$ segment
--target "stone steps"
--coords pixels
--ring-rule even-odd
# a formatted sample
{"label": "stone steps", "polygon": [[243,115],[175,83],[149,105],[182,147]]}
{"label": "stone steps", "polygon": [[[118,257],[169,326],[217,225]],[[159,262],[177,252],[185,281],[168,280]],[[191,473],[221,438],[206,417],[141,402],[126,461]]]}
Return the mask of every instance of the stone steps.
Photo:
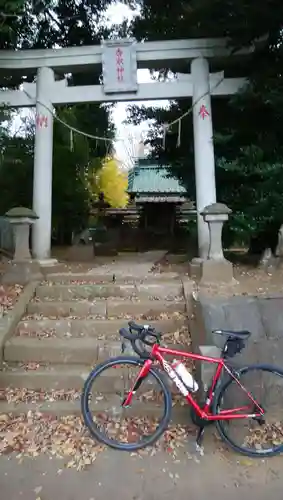
{"label": "stone steps", "polygon": [[[15,334],[18,336],[40,337],[45,335],[55,336],[60,338],[71,337],[95,337],[98,339],[102,337],[119,339],[119,330],[127,324],[125,320],[122,319],[118,320],[112,320],[64,319],[53,320],[51,319],[46,319],[42,320],[30,320],[20,321],[17,327]],[[185,318],[174,317],[168,319],[151,321],[151,325],[164,334],[172,333],[183,327]]]}
{"label": "stone steps", "polygon": [[[130,318],[153,326],[165,334],[169,346],[187,350],[187,346],[177,345],[172,341],[173,335],[186,327],[186,307],[181,280],[177,277],[158,277],[135,280],[130,276],[129,280],[120,278],[114,284],[112,280],[113,276],[96,277],[69,273],[49,276],[49,282],[44,282],[37,286],[33,299],[28,303],[25,314],[18,324],[13,336],[7,339],[4,346],[4,368],[0,375],[0,387],[23,390],[40,391],[81,391],[85,380],[93,366],[107,359],[121,354],[121,342],[119,336],[119,329],[126,325]],[[42,403],[8,403],[0,400],[0,414],[6,412],[19,413],[38,408],[42,411],[59,415],[74,413],[80,413],[79,401],[55,401],[49,400]],[[101,392],[107,394],[119,389],[120,380],[113,369],[100,379]],[[143,407],[148,411],[148,403]]]}
{"label": "stone steps", "polygon": [[149,283],[127,284],[95,284],[91,283],[87,284],[72,284],[40,285],[36,291],[36,296],[41,300],[46,300],[50,297],[54,300],[68,301],[75,299],[85,299],[92,300],[96,298],[135,297],[142,299],[154,298],[166,300],[169,299],[173,300],[177,297],[181,297],[183,294],[183,288],[181,282],[168,282],[164,281],[163,283]]}
{"label": "stone steps", "polygon": [[[103,274],[88,272],[84,273],[66,272],[57,273],[51,272],[46,275],[46,282],[41,284],[53,285],[58,284],[113,284],[113,273]],[[171,272],[166,273],[154,273],[146,274],[140,278],[126,273],[122,276],[116,273],[115,276],[115,284],[120,285],[142,283],[162,283],[165,281],[176,282],[180,283],[180,277],[177,273]]]}
{"label": "stone steps", "polygon": [[80,317],[90,317],[111,318],[128,317],[133,319],[141,317],[153,319],[158,319],[162,314],[178,312],[185,312],[185,303],[182,301],[166,301],[152,300],[136,301],[105,299],[99,299],[93,302],[87,301],[64,301],[60,302],[52,301],[36,301],[28,303],[27,311],[27,315],[33,315],[45,317],[62,318],[71,316]]}
{"label": "stone steps", "polygon": [[[41,364],[31,363],[25,366],[17,364],[6,365],[5,369],[1,374],[1,385],[13,389],[27,389],[31,391],[44,391],[48,392],[55,391],[77,391],[81,392],[84,382],[93,368],[93,365],[87,365]],[[95,393],[112,394],[117,391],[122,391],[124,387],[124,381],[122,375],[122,370],[111,368],[99,376],[95,383]],[[149,390],[152,388],[153,378],[150,383],[143,382],[143,390]],[[171,384],[169,378],[167,384]],[[137,373],[137,368],[134,373]]]}
{"label": "stone steps", "polygon": [[[46,365],[36,365],[34,362],[33,367],[30,363],[31,369],[28,364],[27,367],[14,364],[9,366],[6,365],[5,369],[1,374],[1,386],[20,389],[25,388],[31,390],[43,390],[43,391],[76,389],[80,391],[85,380],[91,370],[91,365]],[[108,386],[106,383],[104,389],[106,391]]]}
{"label": "stone steps", "polygon": [[118,341],[107,341],[103,340],[99,341],[94,338],[71,338],[67,339],[53,338],[47,338],[39,339],[19,337],[14,337],[5,343],[4,352],[4,358],[6,362],[24,362],[22,363],[34,362],[76,364],[84,364],[89,365],[103,361],[111,357],[121,354],[121,343]]}
{"label": "stone steps", "polygon": [[[81,391],[84,382],[93,368],[93,365],[67,365],[63,364],[49,365],[28,365],[28,367],[15,365],[6,365],[5,371],[1,372],[1,385],[16,389],[26,389],[38,391],[47,391],[74,390]],[[117,390],[123,390],[123,382],[119,376],[121,373],[114,369],[109,369],[98,378],[95,386],[97,392],[102,391],[103,393],[110,394]]]}
{"label": "stone steps", "polygon": [[[76,415],[81,416],[81,409],[80,400],[75,400],[73,401],[50,401],[30,403],[9,403],[1,401],[0,404],[0,414],[11,414],[15,416],[25,414],[28,412],[38,412],[40,413],[58,417],[63,416]],[[161,414],[161,409],[157,405],[146,403],[148,404],[137,403],[127,410],[127,416],[138,417],[160,418]],[[191,423],[189,409],[187,406],[181,406],[177,405],[173,407],[172,416],[172,422],[185,425]],[[92,406],[92,411],[93,415],[101,413],[106,407],[98,404]],[[111,404],[111,401],[109,401],[109,408]]]}
{"label": "stone steps", "polygon": [[[4,358],[6,363],[43,363],[66,364],[70,365],[75,364],[93,365],[105,361],[111,357],[115,357],[121,355],[121,344],[120,340],[114,341],[99,340],[91,337],[61,339],[63,338],[47,338],[13,337],[5,344],[4,351]],[[168,347],[186,350],[182,344],[177,344],[170,343]]]}

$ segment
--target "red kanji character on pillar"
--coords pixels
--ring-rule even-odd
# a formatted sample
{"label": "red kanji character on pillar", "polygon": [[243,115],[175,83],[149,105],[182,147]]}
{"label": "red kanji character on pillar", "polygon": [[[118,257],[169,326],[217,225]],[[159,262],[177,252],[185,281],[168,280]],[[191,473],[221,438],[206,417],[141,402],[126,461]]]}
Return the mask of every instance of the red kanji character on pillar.
{"label": "red kanji character on pillar", "polygon": [[208,116],[209,116],[209,113],[205,105],[202,105],[200,108],[199,115],[203,120]]}
{"label": "red kanji character on pillar", "polygon": [[48,126],[48,120],[47,116],[41,115],[37,115],[36,118],[36,123],[37,127],[41,128],[45,127],[46,129]]}

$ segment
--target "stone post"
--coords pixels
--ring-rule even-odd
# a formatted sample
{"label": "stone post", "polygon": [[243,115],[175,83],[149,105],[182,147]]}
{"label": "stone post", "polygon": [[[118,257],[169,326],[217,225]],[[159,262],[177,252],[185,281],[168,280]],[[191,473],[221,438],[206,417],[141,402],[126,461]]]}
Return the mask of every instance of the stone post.
{"label": "stone post", "polygon": [[30,227],[39,217],[30,209],[22,207],[15,207],[7,212],[6,216],[12,226],[14,238],[15,251],[13,259],[10,263],[9,267],[3,278],[4,282],[12,284],[14,283],[23,284],[35,279],[41,279],[42,277],[39,264],[37,262],[33,261],[30,253],[29,246]]}
{"label": "stone post", "polygon": [[222,282],[231,282],[233,278],[233,268],[232,263],[228,261],[224,258],[222,244],[222,233],[223,225],[228,219],[231,210],[226,205],[219,203],[214,203],[205,207],[201,214],[203,216],[204,222],[208,224],[209,232],[209,250],[207,259],[202,261],[201,277],[201,281],[209,283]]}

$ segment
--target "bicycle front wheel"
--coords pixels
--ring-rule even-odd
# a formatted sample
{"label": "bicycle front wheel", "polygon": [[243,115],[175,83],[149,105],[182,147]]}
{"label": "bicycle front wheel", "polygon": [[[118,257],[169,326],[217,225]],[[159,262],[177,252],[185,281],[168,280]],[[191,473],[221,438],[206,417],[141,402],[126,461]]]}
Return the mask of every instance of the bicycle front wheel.
{"label": "bicycle front wheel", "polygon": [[[283,370],[269,365],[256,365],[243,368],[237,371],[237,381],[231,377],[218,389],[212,411],[215,415],[225,411],[233,415],[233,409],[236,414],[259,414],[257,403],[264,411],[263,418],[254,417],[239,419],[217,420],[216,425],[221,438],[231,446],[235,451],[251,457],[264,457],[277,455],[283,452]],[[250,393],[255,403],[249,398]]]}
{"label": "bicycle front wheel", "polygon": [[133,389],[135,382],[144,363],[143,359],[125,356],[115,357],[97,366],[90,374],[84,385],[81,401],[81,408],[84,421],[92,436],[106,445],[119,450],[134,451],[153,444],[166,430],[170,421],[172,406],[171,394],[161,373],[156,368],[151,367],[149,372],[134,394],[130,407],[123,407],[123,403],[129,391]]}

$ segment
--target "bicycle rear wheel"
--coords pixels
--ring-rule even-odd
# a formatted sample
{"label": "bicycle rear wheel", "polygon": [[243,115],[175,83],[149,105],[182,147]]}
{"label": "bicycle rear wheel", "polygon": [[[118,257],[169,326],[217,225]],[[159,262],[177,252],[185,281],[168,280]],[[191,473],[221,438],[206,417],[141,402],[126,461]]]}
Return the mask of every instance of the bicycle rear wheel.
{"label": "bicycle rear wheel", "polygon": [[[236,451],[242,454],[252,457],[264,457],[277,455],[283,452],[283,370],[273,366],[267,365],[255,365],[243,368],[237,371],[238,376],[237,380],[252,396],[255,401],[264,411],[264,415],[262,419],[256,417],[252,418],[221,420],[216,421],[216,427],[222,439],[226,442]],[[237,410],[237,414],[250,414],[258,412],[258,409],[248,396],[248,395],[231,376],[227,381],[223,383],[215,397],[213,408],[213,413],[218,415],[222,411],[232,410],[236,408],[242,408]]]}
{"label": "bicycle rear wheel", "polygon": [[[110,447],[120,450],[129,451],[134,451],[153,444],[165,431],[170,421],[172,406],[171,394],[161,373],[152,366],[148,374],[134,394],[130,408],[121,407],[128,392],[133,388],[136,379],[144,363],[143,359],[125,356],[115,357],[97,366],[90,374],[85,383],[82,394],[81,403],[82,414],[85,424],[94,438]],[[161,412],[160,418],[156,417]]]}

